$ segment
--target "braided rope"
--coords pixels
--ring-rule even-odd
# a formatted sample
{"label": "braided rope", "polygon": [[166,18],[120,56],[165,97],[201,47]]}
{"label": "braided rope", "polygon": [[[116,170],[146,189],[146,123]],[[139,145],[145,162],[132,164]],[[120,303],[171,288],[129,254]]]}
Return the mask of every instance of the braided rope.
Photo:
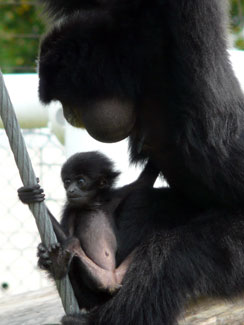
{"label": "braided rope", "polygon": [[[15,113],[3,79],[2,74],[0,70],[0,115],[13,152],[17,167],[18,167],[20,176],[24,185],[28,186],[37,184],[36,178],[26,147]],[[57,239],[52,226],[45,204],[42,202],[40,203],[29,204],[29,207],[36,221],[37,227],[40,234],[41,240],[47,248],[51,244],[56,243]],[[70,283],[68,276],[64,278],[56,281],[56,285],[63,304],[64,309],[67,314],[79,313],[79,307],[73,292],[73,289]]]}

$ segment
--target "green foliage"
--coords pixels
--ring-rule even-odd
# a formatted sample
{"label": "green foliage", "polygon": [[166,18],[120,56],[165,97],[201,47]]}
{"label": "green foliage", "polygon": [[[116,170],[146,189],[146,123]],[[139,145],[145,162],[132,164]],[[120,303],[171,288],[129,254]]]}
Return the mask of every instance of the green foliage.
{"label": "green foliage", "polygon": [[239,32],[241,28],[242,26],[243,28],[243,22],[244,4],[244,0],[232,0],[231,3],[231,15],[232,27],[234,31],[235,32]]}
{"label": "green foliage", "polygon": [[235,37],[234,38],[234,46],[237,48],[244,50],[244,0],[232,0],[231,3],[231,23],[232,31]]}
{"label": "green foliage", "polygon": [[37,56],[39,40],[41,35],[44,31],[44,26],[41,20],[40,15],[35,5],[35,1],[23,0],[17,0],[13,1],[7,0],[0,0],[0,67],[4,73],[25,72],[34,72],[36,64],[35,61]]}
{"label": "green foliage", "polygon": [[[29,72],[34,72],[36,68],[36,59],[38,51],[38,46],[41,34],[44,32],[44,25],[39,10],[36,5],[37,0],[0,0],[0,67],[4,73]],[[243,29],[244,25],[244,0],[231,0],[231,26],[234,36],[235,34],[234,41],[236,47],[244,50],[244,33]]]}

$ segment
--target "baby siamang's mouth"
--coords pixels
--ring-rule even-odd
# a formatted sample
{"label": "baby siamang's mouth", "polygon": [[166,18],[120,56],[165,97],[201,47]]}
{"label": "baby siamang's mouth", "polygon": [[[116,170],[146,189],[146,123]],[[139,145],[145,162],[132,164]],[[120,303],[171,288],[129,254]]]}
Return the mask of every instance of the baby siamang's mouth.
{"label": "baby siamang's mouth", "polygon": [[88,200],[83,198],[85,197],[76,196],[78,197],[68,197],[68,202],[70,205],[71,206],[82,206],[86,205],[87,201]]}
{"label": "baby siamang's mouth", "polygon": [[84,196],[70,195],[67,196],[68,200],[74,200],[86,198]]}
{"label": "baby siamang's mouth", "polygon": [[80,196],[70,195],[72,196],[67,196],[68,202],[71,204],[82,204],[82,205],[86,203],[87,202],[87,198],[89,197],[85,196]]}

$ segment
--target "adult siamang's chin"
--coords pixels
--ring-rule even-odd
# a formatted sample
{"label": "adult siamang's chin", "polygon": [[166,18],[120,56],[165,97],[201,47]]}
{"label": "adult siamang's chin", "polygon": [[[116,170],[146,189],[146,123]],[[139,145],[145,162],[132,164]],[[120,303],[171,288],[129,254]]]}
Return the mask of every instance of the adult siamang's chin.
{"label": "adult siamang's chin", "polygon": [[76,127],[85,127],[88,133],[95,139],[101,142],[110,143],[119,141],[124,139],[129,136],[134,126],[136,118],[134,108],[131,102],[127,101],[122,101],[115,99],[108,99],[85,105],[87,107],[72,107],[68,105],[63,105],[64,116],[68,122],[72,125]]}

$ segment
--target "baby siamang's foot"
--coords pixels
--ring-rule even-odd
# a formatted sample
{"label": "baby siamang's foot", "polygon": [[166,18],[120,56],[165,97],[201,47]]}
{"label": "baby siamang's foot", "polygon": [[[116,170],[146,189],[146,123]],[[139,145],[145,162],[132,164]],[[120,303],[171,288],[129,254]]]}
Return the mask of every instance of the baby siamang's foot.
{"label": "baby siamang's foot", "polygon": [[48,251],[49,256],[52,262],[52,270],[55,279],[60,279],[66,275],[68,273],[70,264],[71,261],[73,256],[71,252],[68,250],[63,248],[61,244],[60,243],[56,243],[49,246]]}
{"label": "baby siamang's foot", "polygon": [[45,195],[43,189],[39,186],[41,185],[37,184],[33,186],[25,186],[18,189],[18,196],[21,202],[25,204],[40,202],[44,201],[45,197]]}
{"label": "baby siamang's foot", "polygon": [[40,243],[37,248],[38,265],[41,269],[50,271],[51,266],[52,262],[49,256],[49,254],[47,248],[41,243]]}
{"label": "baby siamang's foot", "polygon": [[85,314],[80,313],[82,314],[72,315],[67,315],[62,318],[62,325],[91,325],[94,323],[90,320],[89,313],[83,313]]}
{"label": "baby siamang's foot", "polygon": [[60,279],[65,276],[68,272],[70,263],[72,259],[72,255],[71,252],[63,248],[60,243],[54,243],[49,246],[47,250],[43,244],[39,244],[38,249],[38,258],[39,256],[38,264],[41,269],[49,270],[55,279]]}

